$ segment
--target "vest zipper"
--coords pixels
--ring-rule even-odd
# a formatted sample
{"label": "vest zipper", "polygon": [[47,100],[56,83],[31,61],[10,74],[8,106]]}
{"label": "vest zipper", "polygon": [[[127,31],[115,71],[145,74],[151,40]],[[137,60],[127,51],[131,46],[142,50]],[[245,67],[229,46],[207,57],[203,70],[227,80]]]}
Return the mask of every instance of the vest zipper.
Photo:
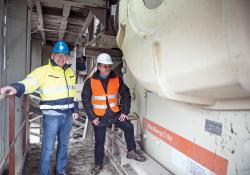
{"label": "vest zipper", "polygon": [[67,100],[68,106],[68,110],[69,108],[69,91],[68,84],[65,72],[67,69],[65,69],[64,72],[64,76],[66,84],[68,97]]}

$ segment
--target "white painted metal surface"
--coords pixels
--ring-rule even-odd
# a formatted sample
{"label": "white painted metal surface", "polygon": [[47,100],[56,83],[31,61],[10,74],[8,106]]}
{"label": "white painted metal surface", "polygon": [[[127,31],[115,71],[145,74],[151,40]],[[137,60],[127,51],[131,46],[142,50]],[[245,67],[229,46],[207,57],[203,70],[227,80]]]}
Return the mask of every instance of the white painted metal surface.
{"label": "white painted metal surface", "polygon": [[[175,174],[194,174],[199,171],[205,174],[250,174],[250,152],[249,148],[250,140],[250,110],[216,110],[204,109],[198,106],[166,99],[160,97],[155,93],[147,91],[139,84],[136,82],[128,70],[125,77],[126,82],[135,98],[132,102],[132,107],[131,111],[140,115],[141,122],[144,126],[141,129],[141,141],[146,153],[166,168]],[[217,135],[211,132],[205,131],[205,126],[206,120],[216,122],[221,125],[221,134]],[[147,123],[148,127],[145,128],[145,120],[151,121]],[[198,164],[197,160],[203,162]],[[223,171],[218,170],[224,167]],[[151,166],[152,170],[155,167]],[[216,171],[213,171],[213,166]],[[215,158],[209,159],[214,156]],[[214,127],[212,130],[216,130]]]}
{"label": "white painted metal surface", "polygon": [[250,71],[250,9],[250,0],[215,0],[207,1],[203,0],[179,1],[165,0],[157,8],[147,9],[142,0],[121,0],[119,12],[119,32],[117,37],[118,45],[123,51],[126,66],[124,79],[131,91],[132,97],[132,107],[131,111],[138,114],[143,125],[141,129],[142,135],[142,144],[146,152],[163,166],[175,174],[200,174],[204,175],[219,174],[250,174],[250,109],[249,105],[250,89],[250,81],[249,77]]}
{"label": "white painted metal surface", "polygon": [[[200,109],[190,105],[168,101],[160,98],[155,94],[148,94],[147,113],[146,117],[180,136],[181,136],[195,144],[199,145],[203,148],[212,152],[228,160],[228,174],[234,174],[238,171],[239,175],[245,171],[250,173],[250,154],[243,147],[243,145],[247,145],[250,139],[249,127],[250,127],[250,111],[213,111]],[[147,138],[145,140],[145,148],[149,154],[158,155],[157,159],[169,169],[177,174],[187,174],[190,169],[189,165],[190,161],[194,161],[187,156],[181,153],[178,149],[180,147],[174,148],[168,145],[158,138],[156,138],[146,131]],[[205,131],[205,120],[207,119],[211,120],[222,124],[222,132],[221,136],[218,136]],[[200,165],[200,169],[204,169],[205,167]],[[199,150],[195,154],[200,155]],[[209,160],[207,160],[208,164]]]}
{"label": "white painted metal surface", "polygon": [[230,99],[244,99],[250,97],[250,81],[249,77],[250,73],[250,11],[249,9],[250,1],[246,0],[212,0],[208,1],[204,0],[200,1],[197,0],[185,1],[164,0],[159,7],[152,9],[147,9],[143,0],[123,0],[120,2],[119,17],[119,25],[120,27],[117,39],[119,47],[123,50],[124,55],[129,68],[137,81],[147,89],[158,93],[161,97],[190,103],[210,105],[215,104],[217,100]]}
{"label": "white painted metal surface", "polygon": [[127,153],[126,142],[125,144],[125,139],[121,130],[116,131],[109,129],[108,130],[106,140],[106,146],[105,144],[106,149],[106,153],[107,153],[111,161],[115,166],[119,173],[119,174],[124,175],[153,175],[151,174],[160,175],[171,175],[171,173],[151,157],[140,150],[138,144],[136,149],[141,151],[139,152],[145,156],[147,160],[144,162],[139,162],[131,159],[127,159],[126,157]]}

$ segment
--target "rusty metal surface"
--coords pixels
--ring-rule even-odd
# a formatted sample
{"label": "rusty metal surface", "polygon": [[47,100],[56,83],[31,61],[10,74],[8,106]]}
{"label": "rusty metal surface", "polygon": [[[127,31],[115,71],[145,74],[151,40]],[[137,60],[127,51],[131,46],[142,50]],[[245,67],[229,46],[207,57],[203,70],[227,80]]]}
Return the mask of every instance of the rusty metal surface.
{"label": "rusty metal surface", "polygon": [[[15,135],[15,96],[10,96],[9,99],[9,145],[10,147],[13,141],[14,141]],[[14,175],[15,173],[15,154],[14,147],[12,147],[10,151],[9,160],[9,175]]]}
{"label": "rusty metal surface", "polygon": [[[9,113],[9,118],[8,116],[9,122],[9,130],[8,128],[9,136],[9,145],[8,152],[4,154],[4,156],[2,160],[1,161],[0,168],[1,172],[5,170],[6,169],[9,175],[13,175],[15,174],[16,160],[19,160],[16,164],[20,163],[20,161],[20,159],[16,158],[15,144],[20,136],[21,137],[23,138],[22,153],[21,161],[20,168],[16,171],[21,171],[23,166],[22,166],[24,161],[26,158],[27,151],[29,146],[27,138],[28,122],[28,116],[26,115],[22,116],[24,117],[23,121],[21,125],[17,131],[15,129],[16,120],[15,119],[15,96],[9,96],[8,103],[9,109],[8,107]],[[28,101],[24,102],[25,106],[25,110],[27,114],[28,106]],[[5,163],[9,160],[7,169],[6,168],[5,165],[7,165],[7,163]]]}
{"label": "rusty metal surface", "polygon": [[26,125],[23,129],[22,135],[23,139],[23,143],[22,147],[23,155],[23,157],[28,148],[29,142],[28,136],[28,132],[29,128],[28,129],[29,121],[25,119],[28,117],[29,105],[29,100],[28,96],[25,96],[23,100],[24,104],[23,103],[24,108],[23,113],[23,121],[21,122],[25,122],[25,126]]}

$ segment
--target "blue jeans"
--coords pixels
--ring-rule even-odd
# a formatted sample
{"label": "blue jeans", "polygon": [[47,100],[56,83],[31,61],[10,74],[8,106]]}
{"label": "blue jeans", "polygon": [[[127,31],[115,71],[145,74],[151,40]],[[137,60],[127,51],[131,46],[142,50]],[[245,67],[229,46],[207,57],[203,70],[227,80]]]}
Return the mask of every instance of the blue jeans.
{"label": "blue jeans", "polygon": [[70,131],[72,127],[72,112],[70,111],[65,112],[60,115],[56,116],[52,115],[44,115],[43,118],[43,128],[42,147],[40,159],[40,175],[49,175],[50,173],[51,159],[53,152],[54,145],[57,137],[58,141],[56,159],[56,170],[57,174],[60,174],[64,172],[66,167],[67,161],[67,152],[70,135]]}

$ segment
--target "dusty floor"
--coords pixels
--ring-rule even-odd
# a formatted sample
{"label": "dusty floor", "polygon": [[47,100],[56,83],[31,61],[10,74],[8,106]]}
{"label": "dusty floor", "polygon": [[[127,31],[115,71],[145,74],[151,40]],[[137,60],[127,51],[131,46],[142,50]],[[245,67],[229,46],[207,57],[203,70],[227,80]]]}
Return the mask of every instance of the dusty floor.
{"label": "dusty floor", "polygon": [[[93,167],[94,163],[94,152],[93,141],[83,141],[75,143],[71,143],[68,152],[69,152],[68,165],[67,170],[73,175],[90,175],[91,173],[91,168]],[[28,155],[24,168],[23,175],[38,175],[39,173],[39,168],[40,150],[40,146],[36,145],[31,145],[31,149]],[[119,174],[112,164],[110,162],[108,158],[106,156],[104,163],[104,168],[100,174],[101,175],[119,175]],[[55,152],[52,158],[52,165],[51,169],[52,175],[54,175],[55,165]]]}

